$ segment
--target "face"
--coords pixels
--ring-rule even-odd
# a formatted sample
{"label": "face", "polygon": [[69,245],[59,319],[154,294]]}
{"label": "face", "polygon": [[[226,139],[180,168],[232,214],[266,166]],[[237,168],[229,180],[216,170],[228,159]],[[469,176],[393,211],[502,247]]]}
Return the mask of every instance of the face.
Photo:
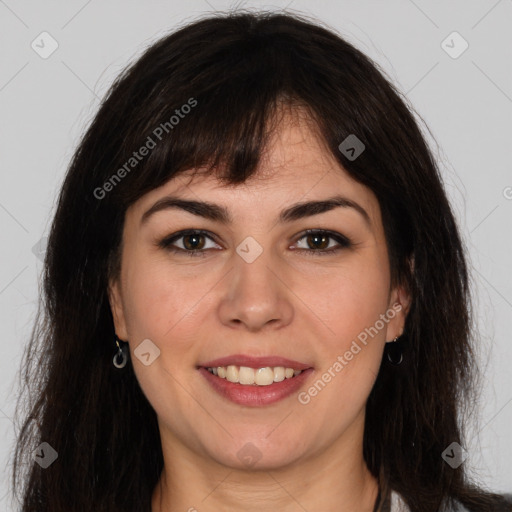
{"label": "face", "polygon": [[[391,287],[389,261],[378,201],[371,190],[351,179],[328,152],[305,120],[287,113],[272,138],[256,176],[242,185],[223,187],[214,176],[198,176],[188,181],[185,173],[142,197],[125,214],[120,280],[111,283],[110,297],[117,336],[129,341],[132,363],[142,390],[157,413],[163,443],[179,452],[195,455],[207,464],[220,464],[234,468],[246,468],[249,460],[258,460],[258,467],[271,469],[306,460],[361,438],[365,404],[377,375],[385,342],[402,333],[407,301],[402,289]],[[274,366],[304,368],[303,373],[266,386],[230,382],[202,368],[220,357],[233,381],[238,365],[256,369],[269,366],[278,381],[282,372]],[[161,200],[169,196],[187,201],[205,202],[218,205],[214,212],[196,208],[193,212]],[[335,196],[341,199],[336,206],[294,209],[294,205],[327,200]],[[264,381],[270,370],[256,371]],[[241,369],[248,381],[255,372]],[[229,220],[213,215],[223,209]]]}

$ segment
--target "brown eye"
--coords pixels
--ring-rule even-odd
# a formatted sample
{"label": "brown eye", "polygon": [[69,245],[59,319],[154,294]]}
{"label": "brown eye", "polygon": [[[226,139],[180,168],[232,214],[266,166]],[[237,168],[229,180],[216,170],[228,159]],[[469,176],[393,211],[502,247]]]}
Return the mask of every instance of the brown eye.
{"label": "brown eye", "polygon": [[188,235],[182,236],[183,240],[183,245],[185,249],[192,250],[199,250],[203,248],[205,244],[204,243],[204,235],[200,234],[192,234]]}
{"label": "brown eye", "polygon": [[[352,242],[346,237],[340,233],[322,230],[308,230],[299,238],[298,242],[304,239],[306,242],[306,247],[298,247],[298,250],[303,251],[309,255],[325,255],[335,253],[345,248],[348,248],[352,246]],[[331,240],[335,242],[334,245],[330,245]]]}
{"label": "brown eye", "polygon": [[311,249],[320,249],[322,250],[327,248],[329,244],[329,239],[330,237],[324,235],[316,234],[311,234],[306,236],[308,245]]}
{"label": "brown eye", "polygon": [[[207,250],[210,249],[216,249],[214,239],[206,232],[195,230],[187,230],[172,235],[160,241],[158,245],[162,248],[175,253],[190,256],[206,256]],[[207,241],[211,241],[211,245],[207,246]]]}

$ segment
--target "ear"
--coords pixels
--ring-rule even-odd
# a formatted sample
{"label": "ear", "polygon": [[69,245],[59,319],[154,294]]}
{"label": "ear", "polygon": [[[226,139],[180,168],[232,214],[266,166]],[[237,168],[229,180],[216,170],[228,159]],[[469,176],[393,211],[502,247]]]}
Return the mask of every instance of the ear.
{"label": "ear", "polygon": [[406,287],[398,284],[391,292],[387,315],[390,320],[389,320],[386,332],[386,341],[393,341],[396,337],[400,337],[404,330],[406,318],[411,306],[411,299],[410,294]]}
{"label": "ear", "polygon": [[115,333],[121,340],[126,341],[128,337],[125,318],[124,308],[122,300],[122,295],[120,281],[117,279],[109,282],[108,291],[108,296],[111,310],[114,322]]}

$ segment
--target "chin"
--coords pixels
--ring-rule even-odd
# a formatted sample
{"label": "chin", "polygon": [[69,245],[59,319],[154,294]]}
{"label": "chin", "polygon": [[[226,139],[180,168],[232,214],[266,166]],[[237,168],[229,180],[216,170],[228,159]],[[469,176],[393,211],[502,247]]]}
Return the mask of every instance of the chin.
{"label": "chin", "polygon": [[289,444],[287,445],[276,439],[277,442],[273,443],[264,437],[250,436],[246,436],[242,439],[232,440],[226,449],[221,448],[214,451],[211,456],[216,462],[232,469],[250,471],[266,471],[280,469],[296,462],[300,455],[297,450],[297,445],[291,443],[288,437]]}

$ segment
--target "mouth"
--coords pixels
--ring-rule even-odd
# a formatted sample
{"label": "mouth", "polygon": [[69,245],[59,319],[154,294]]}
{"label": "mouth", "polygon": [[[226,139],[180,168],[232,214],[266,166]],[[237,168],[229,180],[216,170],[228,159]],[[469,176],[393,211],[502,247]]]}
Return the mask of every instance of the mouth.
{"label": "mouth", "polygon": [[262,406],[272,404],[289,396],[300,389],[314,372],[313,366],[282,358],[254,358],[246,356],[233,356],[208,362],[197,367],[212,389],[220,396],[239,405],[252,406]]}
{"label": "mouth", "polygon": [[205,367],[206,370],[219,378],[224,379],[232,383],[237,383],[242,385],[263,386],[268,386],[274,383],[282,382],[286,379],[291,379],[301,374],[304,370],[300,370],[289,367],[278,366],[272,367],[253,368],[245,366],[231,365],[226,366]]}

